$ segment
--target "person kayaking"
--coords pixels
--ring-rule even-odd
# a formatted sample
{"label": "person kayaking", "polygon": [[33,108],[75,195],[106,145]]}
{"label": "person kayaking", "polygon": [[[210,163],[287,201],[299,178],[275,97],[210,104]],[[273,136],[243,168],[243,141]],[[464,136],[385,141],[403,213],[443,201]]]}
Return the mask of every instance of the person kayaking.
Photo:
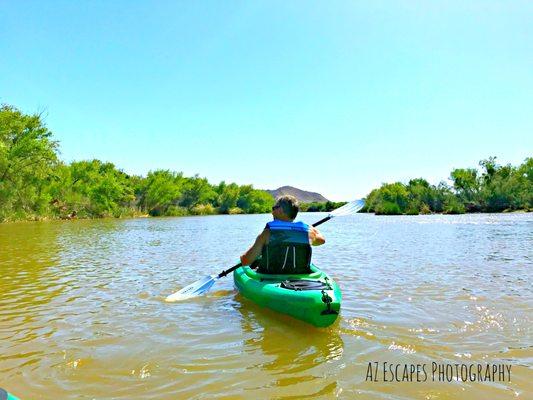
{"label": "person kayaking", "polygon": [[299,210],[298,200],[294,196],[286,195],[278,198],[272,209],[273,221],[267,223],[264,229],[256,239],[254,243],[240,258],[243,266],[250,265],[257,268],[257,272],[269,274],[300,274],[309,273],[312,253],[311,246],[318,246],[325,243],[325,238],[317,229],[302,222],[294,222]]}

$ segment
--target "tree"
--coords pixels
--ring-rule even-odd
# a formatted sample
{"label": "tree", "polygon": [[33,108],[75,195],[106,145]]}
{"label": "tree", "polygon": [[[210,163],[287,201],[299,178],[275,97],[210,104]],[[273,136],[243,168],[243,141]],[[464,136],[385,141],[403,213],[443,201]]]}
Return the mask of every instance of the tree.
{"label": "tree", "polygon": [[516,175],[516,179],[519,183],[518,199],[519,208],[523,208],[531,210],[533,207],[533,158],[527,158],[522,165],[517,168]]}
{"label": "tree", "polygon": [[497,165],[495,162],[496,157],[490,157],[488,160],[484,160],[479,163],[486,169],[483,173],[482,197],[484,201],[484,211],[497,212],[522,208],[529,208],[528,201],[524,198],[524,194],[528,189],[527,181],[520,169],[522,166],[518,169],[509,164],[504,166]]}
{"label": "tree", "polygon": [[244,185],[240,187],[238,199],[236,203],[236,206],[246,213],[265,213],[270,212],[273,205],[274,201],[273,197],[265,191],[259,190],[254,189],[252,185]]}
{"label": "tree", "polygon": [[238,185],[234,183],[228,185],[224,184],[222,191],[218,197],[219,209],[221,213],[226,214],[233,208],[237,207],[237,202],[239,198],[240,193],[240,189]]}
{"label": "tree", "polygon": [[373,209],[376,214],[395,215],[404,213],[406,211],[409,199],[408,196],[408,192],[405,186],[399,182],[391,184],[383,184],[379,190],[375,195]]}
{"label": "tree", "polygon": [[408,192],[408,204],[406,212],[413,215],[419,214],[424,207],[429,207],[432,202],[433,196],[433,188],[425,179],[421,178],[417,178],[409,181],[409,182],[406,188]]}
{"label": "tree", "polygon": [[44,124],[40,114],[26,115],[10,105],[2,105],[0,109],[0,221],[14,215],[19,215],[23,217],[46,211],[50,200],[44,190],[52,173],[52,169],[58,162],[57,151],[58,143],[51,138],[52,134]]}
{"label": "tree", "polygon": [[168,170],[157,170],[149,172],[141,187],[139,199],[142,210],[153,216],[157,216],[164,215],[168,212],[170,207],[177,206],[181,195],[185,178],[179,173],[172,172]]}
{"label": "tree", "polygon": [[82,204],[71,204],[70,206],[76,208],[81,206],[81,210],[76,210],[91,216],[101,217],[112,216],[119,217],[128,207],[133,206],[134,197],[133,188],[129,180],[129,176],[115,167],[112,163],[99,161],[95,159],[90,161],[81,161],[70,163],[70,190],[78,199],[82,199]]}
{"label": "tree", "polygon": [[496,159],[497,157],[492,156],[487,159],[479,161],[479,165],[483,167],[484,171],[482,175],[482,177],[483,181],[487,184],[489,184],[500,168],[496,163]]}
{"label": "tree", "polygon": [[200,204],[206,204],[212,201],[216,198],[216,193],[214,189],[205,178],[201,178],[196,174],[193,178],[185,178],[183,185],[182,194],[180,201],[180,205],[187,208],[191,208]]}

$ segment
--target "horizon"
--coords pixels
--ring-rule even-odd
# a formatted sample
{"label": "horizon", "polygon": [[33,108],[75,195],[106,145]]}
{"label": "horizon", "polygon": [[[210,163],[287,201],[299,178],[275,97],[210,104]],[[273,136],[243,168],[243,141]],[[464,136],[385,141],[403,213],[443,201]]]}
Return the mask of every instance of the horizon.
{"label": "horizon", "polygon": [[318,193],[335,202],[363,197],[382,184],[422,177],[432,184],[447,181],[452,168],[477,168],[479,161],[495,155],[499,164],[521,165],[533,149],[533,117],[529,109],[533,101],[533,25],[529,23],[533,10],[532,2],[427,4],[423,2],[356,4],[344,1],[328,7],[324,2],[310,8],[303,2],[167,4],[152,2],[75,3],[57,1],[48,3],[22,2],[4,4],[0,22],[0,50],[4,57],[0,67],[0,102],[15,106],[25,113],[46,112],[45,123],[60,143],[60,158],[65,162],[95,159],[111,162],[128,174],[145,176],[150,170],[166,169],[207,178],[211,184],[222,181],[253,185],[257,189],[272,190],[286,185]]}

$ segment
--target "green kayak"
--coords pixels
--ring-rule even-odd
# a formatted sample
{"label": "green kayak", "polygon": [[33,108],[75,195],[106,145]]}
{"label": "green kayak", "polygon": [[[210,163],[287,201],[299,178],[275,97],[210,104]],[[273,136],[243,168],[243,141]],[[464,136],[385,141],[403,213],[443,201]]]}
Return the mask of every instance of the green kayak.
{"label": "green kayak", "polygon": [[341,301],[341,292],[339,286],[325,273],[312,264],[310,274],[280,275],[260,274],[248,267],[240,267],[234,271],[234,284],[238,291],[245,297],[253,301],[259,305],[293,317],[319,327],[327,327],[335,321],[339,314]]}
{"label": "green kayak", "polygon": [[18,398],[5,391],[5,390],[0,388],[0,400],[19,400]]}

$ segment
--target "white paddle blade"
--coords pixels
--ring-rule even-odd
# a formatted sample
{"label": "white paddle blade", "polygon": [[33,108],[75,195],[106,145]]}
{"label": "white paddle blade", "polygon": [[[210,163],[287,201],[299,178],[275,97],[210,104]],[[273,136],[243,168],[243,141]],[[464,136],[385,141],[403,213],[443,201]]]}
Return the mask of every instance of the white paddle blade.
{"label": "white paddle blade", "polygon": [[350,202],[339,208],[331,212],[330,215],[332,217],[351,215],[356,213],[362,209],[364,207],[365,203],[363,199],[358,199],[360,200],[355,200]]}
{"label": "white paddle blade", "polygon": [[168,296],[165,300],[167,302],[174,302],[188,299],[194,297],[202,295],[208,291],[213,285],[216,281],[218,277],[215,275],[210,275],[194,283],[183,288],[177,292]]}

